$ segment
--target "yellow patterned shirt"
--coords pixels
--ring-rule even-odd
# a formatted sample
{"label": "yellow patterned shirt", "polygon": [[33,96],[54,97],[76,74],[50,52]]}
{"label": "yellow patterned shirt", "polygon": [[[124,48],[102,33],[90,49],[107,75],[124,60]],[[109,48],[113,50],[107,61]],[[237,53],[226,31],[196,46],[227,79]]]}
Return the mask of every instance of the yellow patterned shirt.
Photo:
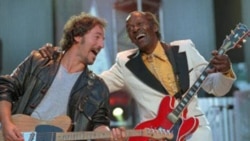
{"label": "yellow patterned shirt", "polygon": [[177,91],[177,88],[174,73],[173,69],[171,64],[166,56],[165,52],[160,42],[158,42],[156,47],[152,54],[147,54],[143,53],[142,56],[143,62],[144,62],[146,66],[151,72],[161,83],[169,93],[169,95],[173,96]]}

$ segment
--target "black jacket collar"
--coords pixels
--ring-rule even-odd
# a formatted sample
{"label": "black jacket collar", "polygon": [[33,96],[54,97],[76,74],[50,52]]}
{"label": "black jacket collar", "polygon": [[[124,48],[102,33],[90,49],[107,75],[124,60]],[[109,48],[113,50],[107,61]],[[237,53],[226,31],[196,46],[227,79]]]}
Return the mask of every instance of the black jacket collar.
{"label": "black jacket collar", "polygon": [[[130,60],[126,63],[127,68],[139,79],[144,83],[150,87],[162,93],[167,94],[168,94],[167,90],[163,87],[159,80],[148,70],[143,61],[141,56],[141,52],[138,50],[137,52],[129,56]],[[180,92],[181,91],[183,93],[188,89],[189,85],[189,81],[188,68],[186,56],[185,52],[179,53],[178,54],[179,48],[178,46],[172,47],[164,43],[161,43],[169,60],[172,65],[174,69],[174,71],[177,76],[177,82],[178,80],[181,88]]]}

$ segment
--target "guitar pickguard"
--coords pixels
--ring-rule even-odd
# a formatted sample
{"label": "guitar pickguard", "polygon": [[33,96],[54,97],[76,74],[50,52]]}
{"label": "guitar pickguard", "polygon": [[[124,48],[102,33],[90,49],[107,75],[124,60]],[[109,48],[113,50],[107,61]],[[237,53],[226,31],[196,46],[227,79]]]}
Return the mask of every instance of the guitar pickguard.
{"label": "guitar pickguard", "polygon": [[60,128],[52,125],[40,125],[36,126],[36,127],[34,132],[25,132],[23,133],[24,139],[24,141],[54,141],[56,140],[55,136],[56,132],[62,132],[64,131]]}

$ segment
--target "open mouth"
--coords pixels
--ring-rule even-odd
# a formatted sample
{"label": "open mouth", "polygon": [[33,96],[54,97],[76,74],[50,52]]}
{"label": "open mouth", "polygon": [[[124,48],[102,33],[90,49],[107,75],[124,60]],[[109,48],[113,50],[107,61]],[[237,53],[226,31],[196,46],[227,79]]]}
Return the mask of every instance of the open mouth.
{"label": "open mouth", "polygon": [[136,40],[140,40],[144,38],[146,35],[142,33],[136,36]]}
{"label": "open mouth", "polygon": [[97,50],[91,50],[91,52],[95,55],[97,55],[99,51]]}

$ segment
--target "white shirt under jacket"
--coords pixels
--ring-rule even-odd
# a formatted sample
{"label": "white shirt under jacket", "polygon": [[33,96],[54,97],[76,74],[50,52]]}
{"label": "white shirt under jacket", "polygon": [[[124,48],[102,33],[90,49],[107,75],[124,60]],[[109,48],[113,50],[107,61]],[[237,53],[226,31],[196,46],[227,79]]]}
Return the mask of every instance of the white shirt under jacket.
{"label": "white shirt under jacket", "polygon": [[[143,82],[136,77],[125,65],[128,60],[129,60],[128,56],[138,51],[138,49],[132,49],[124,51],[118,53],[115,64],[109,70],[102,73],[101,76],[104,80],[108,86],[110,92],[114,92],[126,88],[131,95],[137,103],[139,115],[140,115],[140,122],[141,122],[155,118],[157,116],[158,110],[159,105],[162,99],[165,95],[148,86]],[[172,45],[179,45],[179,52],[186,52],[188,62],[189,70],[194,69],[189,73],[190,81],[190,87],[194,83],[201,73],[204,67],[208,66],[208,62],[200,54],[195,47],[191,40],[179,40],[169,43]],[[202,88],[209,93],[212,93],[217,96],[222,96],[226,94],[230,89],[235,79],[236,78],[231,78],[227,77],[220,73],[214,73],[209,75],[203,83]],[[197,94],[188,105],[188,117],[190,116],[199,115],[203,114],[198,104]],[[200,125],[208,125],[208,122],[205,116],[199,116]]]}

